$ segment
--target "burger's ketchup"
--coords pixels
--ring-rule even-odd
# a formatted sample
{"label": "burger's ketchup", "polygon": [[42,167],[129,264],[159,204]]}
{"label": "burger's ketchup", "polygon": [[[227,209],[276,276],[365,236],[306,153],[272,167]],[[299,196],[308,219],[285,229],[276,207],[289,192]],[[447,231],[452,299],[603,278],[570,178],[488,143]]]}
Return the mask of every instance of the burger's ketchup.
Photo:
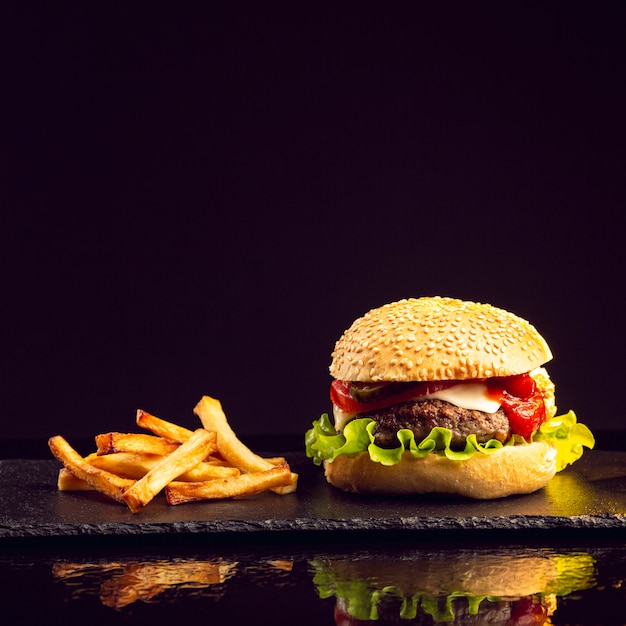
{"label": "burger's ketchup", "polygon": [[532,435],[546,419],[546,413],[544,399],[533,378],[528,373],[516,376],[495,378],[486,380],[490,395],[499,401],[507,415],[512,432],[520,435],[528,440]]}

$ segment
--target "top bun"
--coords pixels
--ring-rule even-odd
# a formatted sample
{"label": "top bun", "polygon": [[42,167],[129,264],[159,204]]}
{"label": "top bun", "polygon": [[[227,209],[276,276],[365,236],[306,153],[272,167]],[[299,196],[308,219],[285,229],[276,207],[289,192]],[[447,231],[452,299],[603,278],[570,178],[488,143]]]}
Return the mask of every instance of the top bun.
{"label": "top bun", "polygon": [[507,311],[490,305],[437,296],[401,300],[372,310],[356,320],[337,342],[333,351],[330,373],[335,379],[364,382],[402,382],[448,380],[465,380],[515,375],[528,372],[551,360],[552,354],[546,341],[529,322]]}

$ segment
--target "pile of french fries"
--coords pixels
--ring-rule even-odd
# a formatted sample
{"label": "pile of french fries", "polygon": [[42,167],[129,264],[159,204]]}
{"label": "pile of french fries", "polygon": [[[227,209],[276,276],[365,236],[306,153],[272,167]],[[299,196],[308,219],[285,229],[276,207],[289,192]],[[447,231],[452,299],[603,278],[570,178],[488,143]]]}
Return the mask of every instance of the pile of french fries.
{"label": "pile of french fries", "polygon": [[229,424],[219,401],[204,395],[193,411],[199,417],[202,427],[193,431],[140,410],[137,411],[136,424],[149,433],[127,433],[111,432],[97,435],[95,439],[97,450],[84,458],[60,435],[51,437],[48,442],[51,452],[63,465],[59,472],[58,490],[96,490],[127,506],[135,514],[164,489],[167,503],[173,505],[194,501],[222,499],[250,495],[269,490],[281,495],[295,492],[297,485],[298,475],[292,471],[284,458],[264,458],[250,450],[237,436]]}

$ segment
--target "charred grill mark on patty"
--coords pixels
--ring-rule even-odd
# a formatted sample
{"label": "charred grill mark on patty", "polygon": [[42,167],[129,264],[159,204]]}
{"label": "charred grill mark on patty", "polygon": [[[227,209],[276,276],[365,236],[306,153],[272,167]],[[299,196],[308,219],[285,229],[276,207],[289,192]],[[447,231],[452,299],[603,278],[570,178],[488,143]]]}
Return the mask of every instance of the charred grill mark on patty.
{"label": "charred grill mark on patty", "polygon": [[396,434],[399,429],[410,429],[414,433],[417,443],[427,437],[434,427],[446,427],[452,432],[451,448],[456,449],[464,449],[467,435],[475,434],[478,442],[483,443],[491,439],[495,439],[504,442],[511,437],[509,421],[502,407],[493,413],[461,408],[448,402],[436,399],[410,401],[361,414],[361,417],[369,417],[377,423],[373,431],[376,445],[385,448],[397,447],[398,441]]}

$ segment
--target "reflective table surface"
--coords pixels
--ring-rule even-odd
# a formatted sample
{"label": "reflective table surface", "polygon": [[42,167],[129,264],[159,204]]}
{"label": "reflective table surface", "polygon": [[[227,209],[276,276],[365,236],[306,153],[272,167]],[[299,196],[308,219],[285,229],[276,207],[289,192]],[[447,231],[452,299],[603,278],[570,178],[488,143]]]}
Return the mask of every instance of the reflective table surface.
{"label": "reflective table surface", "polygon": [[[2,496],[0,523],[0,599],[4,624],[100,624],[174,623],[335,624],[626,624],[626,527],[622,499],[626,489],[626,453],[594,449],[576,471],[561,474],[551,491],[490,504],[419,497],[383,501],[338,494],[321,480],[319,468],[302,465],[300,492],[288,506],[272,496],[222,504],[219,510],[206,503],[200,508],[155,506],[147,523],[100,500],[96,495],[57,493],[49,469],[50,459],[3,459],[0,465]],[[20,497],[9,495],[21,468],[31,468],[34,478],[22,484]],[[287,521],[289,510],[301,524],[272,526],[266,512],[274,508],[276,519]],[[195,522],[187,527],[178,520],[187,516]],[[216,526],[211,519],[212,511],[222,521]],[[264,524],[248,524],[249,519],[264,519]],[[585,494],[586,502],[575,502],[578,493]],[[41,521],[52,514],[58,517],[43,525]],[[110,517],[99,526],[97,516]],[[310,502],[321,499],[317,509]]]}
{"label": "reflective table surface", "polygon": [[313,534],[296,538],[262,534],[239,539],[219,536],[136,539],[118,538],[101,541],[72,539],[4,545],[0,559],[0,599],[5,624],[76,624],[185,623],[324,624],[414,624],[454,623],[473,624],[624,624],[626,615],[626,547],[622,537],[545,537],[538,542],[527,536],[511,536],[421,537],[411,533],[337,532],[332,538]]}

